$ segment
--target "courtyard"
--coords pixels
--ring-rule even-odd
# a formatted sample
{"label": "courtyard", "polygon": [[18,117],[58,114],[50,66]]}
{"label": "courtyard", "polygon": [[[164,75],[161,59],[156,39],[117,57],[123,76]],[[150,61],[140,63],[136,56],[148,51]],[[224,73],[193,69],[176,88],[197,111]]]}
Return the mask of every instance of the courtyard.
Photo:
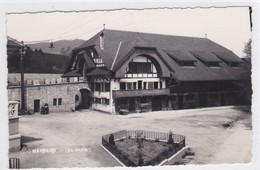
{"label": "courtyard", "polygon": [[[251,159],[252,135],[252,131],[251,120],[252,116],[249,108],[245,106],[227,106],[225,107],[218,107],[198,109],[163,111],[131,114],[127,115],[113,115],[91,110],[85,110],[74,112],[52,113],[48,115],[43,115],[37,114],[20,117],[20,132],[22,136],[23,149],[18,152],[12,152],[9,156],[13,158],[19,158],[21,162],[21,168],[50,168],[73,167],[107,167],[122,166],[101,147],[101,136],[122,130],[148,130],[158,132],[164,132],[168,133],[170,130],[174,133],[186,136],[186,144],[194,150],[195,155],[190,158],[188,164],[207,164],[230,163],[249,163]],[[222,125],[232,121],[232,126],[227,128]]]}

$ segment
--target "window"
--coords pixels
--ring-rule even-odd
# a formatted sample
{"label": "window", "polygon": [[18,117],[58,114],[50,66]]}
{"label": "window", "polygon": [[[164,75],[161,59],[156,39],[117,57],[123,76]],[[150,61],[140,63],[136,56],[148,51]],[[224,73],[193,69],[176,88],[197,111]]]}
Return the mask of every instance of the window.
{"label": "window", "polygon": [[99,58],[94,58],[94,62],[96,65],[96,67],[100,67],[105,66],[103,61],[102,58],[98,57]]}
{"label": "window", "polygon": [[110,91],[110,83],[105,83],[105,91],[108,92]]}
{"label": "window", "polygon": [[162,81],[160,81],[160,88],[162,89],[163,88],[162,85]]}
{"label": "window", "polygon": [[104,83],[100,83],[100,91],[103,92],[105,91]]}
{"label": "window", "polygon": [[133,83],[127,83],[127,90],[132,90],[133,89],[132,84]]}
{"label": "window", "polygon": [[57,99],[55,97],[53,100],[53,106],[56,106],[57,104]]}
{"label": "window", "polygon": [[58,101],[58,105],[62,105],[62,98],[59,98]]}
{"label": "window", "polygon": [[97,104],[101,104],[101,98],[96,98],[96,102]]}
{"label": "window", "polygon": [[154,82],[154,89],[158,89],[158,82]]}
{"label": "window", "polygon": [[130,62],[129,65],[129,73],[151,73],[152,71],[152,67],[151,63],[147,62]]}
{"label": "window", "polygon": [[147,82],[144,82],[144,84],[143,89],[147,89]]}
{"label": "window", "polygon": [[206,66],[213,67],[220,67],[220,63],[218,62],[210,62],[206,63],[208,65]]}
{"label": "window", "polygon": [[105,98],[101,98],[101,104],[105,105],[109,105],[109,99]]}
{"label": "window", "polygon": [[101,89],[101,84],[100,83],[96,83],[95,90],[95,91],[99,91],[100,93]]}
{"label": "window", "polygon": [[193,61],[183,61],[178,63],[180,64],[178,65],[185,66],[189,66],[194,67],[195,66],[195,62]]}
{"label": "window", "polygon": [[90,51],[90,54],[93,59],[94,57],[94,53],[93,49],[88,50]]}
{"label": "window", "polygon": [[126,90],[126,83],[120,83],[120,90]]}
{"label": "window", "polygon": [[106,106],[107,105],[109,105],[109,99],[105,99]]}
{"label": "window", "polygon": [[148,89],[153,89],[154,87],[153,88],[154,83],[152,82],[148,82]]}
{"label": "window", "polygon": [[94,91],[94,84],[96,84],[92,82],[90,88],[91,86],[91,91]]}
{"label": "window", "polygon": [[230,63],[230,66],[233,67],[239,67],[240,65],[240,63],[237,63],[233,62],[235,63]]}
{"label": "window", "polygon": [[134,82],[133,85],[133,89],[136,89],[136,84],[138,83]]}

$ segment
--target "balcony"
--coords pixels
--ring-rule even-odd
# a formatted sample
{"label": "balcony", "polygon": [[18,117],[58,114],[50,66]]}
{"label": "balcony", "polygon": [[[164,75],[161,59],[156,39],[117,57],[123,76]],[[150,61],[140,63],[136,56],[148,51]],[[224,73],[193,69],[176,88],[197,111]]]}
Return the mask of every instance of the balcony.
{"label": "balcony", "polygon": [[148,89],[132,90],[113,90],[112,97],[113,95],[113,99],[124,97],[137,97],[148,96],[152,96],[169,95],[170,93],[170,89],[168,88],[164,88],[162,89]]}

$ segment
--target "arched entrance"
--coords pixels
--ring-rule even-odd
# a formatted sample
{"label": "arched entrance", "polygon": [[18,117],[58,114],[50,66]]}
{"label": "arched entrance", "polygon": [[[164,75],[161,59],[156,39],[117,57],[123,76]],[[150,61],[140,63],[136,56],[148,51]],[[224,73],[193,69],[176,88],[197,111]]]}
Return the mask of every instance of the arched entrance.
{"label": "arched entrance", "polygon": [[75,110],[85,109],[89,109],[91,105],[92,97],[92,96],[91,92],[87,89],[80,89],[78,93],[75,96]]}

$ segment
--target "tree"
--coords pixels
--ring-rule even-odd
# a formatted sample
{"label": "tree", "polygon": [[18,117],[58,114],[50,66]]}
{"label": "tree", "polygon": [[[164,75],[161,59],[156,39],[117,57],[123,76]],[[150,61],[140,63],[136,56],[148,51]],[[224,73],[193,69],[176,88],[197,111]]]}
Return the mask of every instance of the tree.
{"label": "tree", "polygon": [[71,51],[71,47],[69,45],[66,50],[66,55],[69,56]]}
{"label": "tree", "polygon": [[66,52],[63,46],[60,51],[61,56],[62,55],[66,55]]}
{"label": "tree", "polygon": [[243,52],[247,55],[245,56],[248,57],[248,58],[252,56],[251,53],[251,45],[252,41],[250,38],[249,41],[246,43],[245,44]]}
{"label": "tree", "polygon": [[111,145],[115,145],[114,139],[114,135],[112,133],[109,137],[109,142]]}
{"label": "tree", "polygon": [[173,134],[171,130],[170,130],[169,134],[169,138],[167,143],[170,144],[174,144],[173,137],[172,138]]}

